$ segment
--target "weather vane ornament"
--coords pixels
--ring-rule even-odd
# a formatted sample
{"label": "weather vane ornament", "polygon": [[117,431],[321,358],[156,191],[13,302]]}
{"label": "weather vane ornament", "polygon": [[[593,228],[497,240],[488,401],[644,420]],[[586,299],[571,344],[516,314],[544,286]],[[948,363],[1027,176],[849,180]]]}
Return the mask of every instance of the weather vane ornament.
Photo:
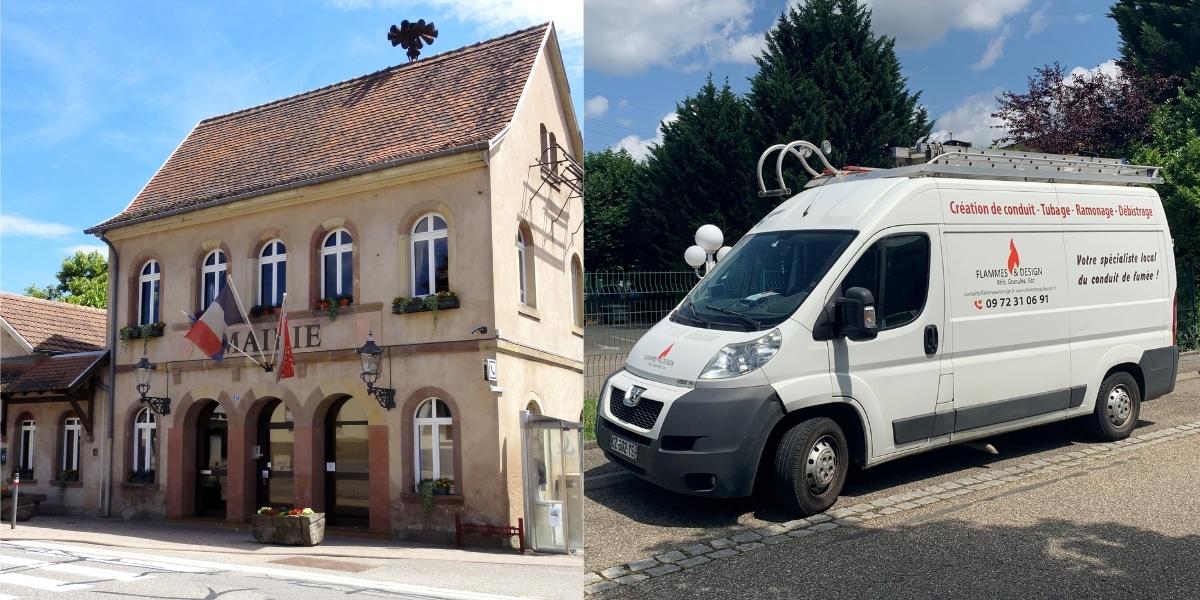
{"label": "weather vane ornament", "polygon": [[427,45],[431,45],[438,36],[437,28],[433,22],[427,23],[422,19],[414,23],[406,20],[402,21],[400,26],[392,25],[388,33],[388,39],[394,47],[398,45],[407,50],[407,55],[410,61],[414,61],[419,57],[421,48]]}

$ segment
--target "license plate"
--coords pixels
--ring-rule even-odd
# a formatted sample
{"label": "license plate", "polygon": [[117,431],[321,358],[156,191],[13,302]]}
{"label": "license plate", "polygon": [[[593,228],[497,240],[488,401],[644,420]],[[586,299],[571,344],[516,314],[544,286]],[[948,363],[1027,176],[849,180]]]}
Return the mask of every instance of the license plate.
{"label": "license plate", "polygon": [[638,451],[638,445],[634,443],[613,435],[610,439],[610,449],[619,454],[635,462],[637,461]]}

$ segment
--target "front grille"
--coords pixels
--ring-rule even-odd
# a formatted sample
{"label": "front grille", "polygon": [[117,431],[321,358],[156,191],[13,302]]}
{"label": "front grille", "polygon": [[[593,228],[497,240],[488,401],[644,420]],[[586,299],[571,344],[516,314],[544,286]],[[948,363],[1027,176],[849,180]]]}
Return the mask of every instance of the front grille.
{"label": "front grille", "polygon": [[614,386],[611,388],[609,404],[610,411],[612,415],[622,421],[650,431],[653,428],[663,407],[663,403],[643,397],[635,407],[628,407],[622,402],[626,392]]}

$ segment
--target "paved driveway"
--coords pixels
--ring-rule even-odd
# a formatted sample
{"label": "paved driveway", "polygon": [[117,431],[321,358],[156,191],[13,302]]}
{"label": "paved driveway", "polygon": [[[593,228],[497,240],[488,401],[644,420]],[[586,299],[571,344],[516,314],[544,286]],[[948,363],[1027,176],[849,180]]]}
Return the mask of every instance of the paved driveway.
{"label": "paved driveway", "polygon": [[[1007,578],[1042,581],[1059,572],[1077,573],[1073,585],[1062,588],[1084,596],[1109,595],[1101,584],[1110,574],[1125,585],[1144,575],[1164,597],[1195,585],[1195,568],[1171,575],[1188,552],[1200,558],[1200,495],[1195,486],[1200,474],[1200,438],[1178,427],[1200,422],[1200,380],[1182,381],[1173,395],[1145,404],[1135,442],[1114,445],[1093,442],[1072,423],[1056,424],[989,439],[1000,451],[997,457],[961,446],[939,450],[854,474],[843,497],[828,514],[834,521],[796,523],[765,500],[714,501],[672,494],[639,481],[588,492],[588,581],[596,592],[618,579],[626,583],[604,594],[634,597],[701,593],[705,597],[734,596],[750,587],[768,596],[791,596],[818,590],[821,597],[845,597],[967,595],[998,597],[1010,595],[1047,596],[1033,584],[994,587]],[[872,586],[897,586],[890,592]],[[949,587],[928,587],[939,581]]]}

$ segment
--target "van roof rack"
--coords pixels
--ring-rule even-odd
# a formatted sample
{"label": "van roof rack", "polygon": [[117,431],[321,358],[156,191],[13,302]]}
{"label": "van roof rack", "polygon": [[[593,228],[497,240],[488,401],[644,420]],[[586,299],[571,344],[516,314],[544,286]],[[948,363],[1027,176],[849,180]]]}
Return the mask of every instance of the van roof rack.
{"label": "van roof rack", "polygon": [[[1116,185],[1149,185],[1161,183],[1160,167],[1130,164],[1122,159],[1093,157],[995,149],[973,149],[965,146],[934,143],[919,143],[915,148],[896,147],[891,151],[897,167],[877,169],[854,167],[839,170],[832,167],[825,156],[830,150],[826,142],[821,149],[805,140],[771,146],[759,158],[758,179],[761,197],[790,196],[791,192],[784,183],[782,173],[783,158],[789,153],[800,159],[811,179],[805,187],[812,187],[852,180],[906,177],[947,177],[998,180],[1033,181]],[[780,149],[776,164],[776,177],[779,187],[773,190],[767,190],[762,179],[762,167],[767,156]],[[805,159],[815,153],[826,169],[818,174]]]}

